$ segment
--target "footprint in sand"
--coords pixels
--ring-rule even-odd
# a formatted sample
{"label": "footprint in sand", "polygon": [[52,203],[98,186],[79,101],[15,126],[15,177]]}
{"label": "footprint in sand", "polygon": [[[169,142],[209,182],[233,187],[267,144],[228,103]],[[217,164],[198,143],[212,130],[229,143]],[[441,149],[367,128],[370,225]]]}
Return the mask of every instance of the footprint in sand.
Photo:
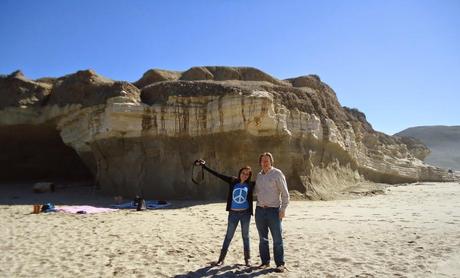
{"label": "footprint in sand", "polygon": [[331,258],[331,260],[341,262],[350,262],[353,260],[349,258]]}

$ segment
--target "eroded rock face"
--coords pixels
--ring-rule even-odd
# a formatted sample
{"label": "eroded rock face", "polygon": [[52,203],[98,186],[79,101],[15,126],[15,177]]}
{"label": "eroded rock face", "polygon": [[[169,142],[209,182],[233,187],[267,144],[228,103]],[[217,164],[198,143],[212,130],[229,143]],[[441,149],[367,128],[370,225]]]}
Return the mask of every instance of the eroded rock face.
{"label": "eroded rock face", "polygon": [[401,141],[407,146],[408,150],[412,154],[417,158],[423,161],[430,153],[431,152],[429,148],[418,139],[416,138],[405,136],[398,136]]}
{"label": "eroded rock face", "polygon": [[7,76],[0,77],[0,110],[9,107],[33,107],[40,106],[44,103],[51,92],[51,87],[49,84],[28,80],[19,70]]}
{"label": "eroded rock face", "polygon": [[420,144],[425,145],[430,149],[424,153],[425,155],[419,157],[427,163],[448,169],[460,171],[460,126],[420,126],[418,127],[412,127],[399,132],[395,135],[417,143],[412,144],[414,149],[418,150]]}
{"label": "eroded rock face", "polygon": [[258,172],[258,154],[268,150],[275,155],[275,165],[286,174],[289,188],[310,199],[331,199],[358,186],[372,182],[398,183],[427,180],[438,181],[446,179],[445,171],[422,163],[402,140],[374,131],[361,111],[341,107],[333,90],[316,76],[307,76],[280,81],[254,68],[197,67],[180,74],[165,71],[147,72],[134,86],[126,82],[117,82],[102,77],[89,70],[49,81],[52,85],[49,100],[38,109],[32,106],[22,110],[10,107],[0,111],[6,120],[0,120],[0,126],[23,123],[32,124],[54,123],[64,143],[74,149],[95,175],[96,180],[106,192],[130,196],[138,194],[153,198],[202,199],[221,197],[226,193],[225,187],[216,179],[207,175],[203,184],[197,186],[191,182],[192,162],[199,157],[205,159],[210,167],[230,175],[236,175],[240,166],[249,165]]}

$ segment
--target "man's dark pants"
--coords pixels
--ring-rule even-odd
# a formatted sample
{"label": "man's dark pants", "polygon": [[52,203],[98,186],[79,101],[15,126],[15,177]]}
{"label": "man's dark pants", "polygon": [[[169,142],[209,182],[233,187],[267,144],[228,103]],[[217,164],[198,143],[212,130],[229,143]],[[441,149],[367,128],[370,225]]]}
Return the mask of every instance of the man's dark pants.
{"label": "man's dark pants", "polygon": [[273,240],[273,249],[276,266],[284,265],[284,254],[282,234],[282,228],[281,221],[279,218],[279,208],[265,208],[257,206],[256,209],[255,219],[257,228],[259,235],[259,250],[262,264],[269,264],[270,260],[268,233],[269,229]]}

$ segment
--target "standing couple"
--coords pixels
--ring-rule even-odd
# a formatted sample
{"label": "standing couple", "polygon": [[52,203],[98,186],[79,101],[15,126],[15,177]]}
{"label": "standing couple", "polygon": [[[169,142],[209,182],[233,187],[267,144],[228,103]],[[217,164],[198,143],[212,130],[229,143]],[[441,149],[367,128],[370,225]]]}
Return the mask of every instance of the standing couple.
{"label": "standing couple", "polygon": [[228,219],[227,230],[218,261],[212,264],[217,265],[222,265],[228,250],[229,246],[239,222],[241,223],[241,227],[244,249],[244,257],[246,266],[250,266],[250,257],[249,226],[251,217],[253,214],[253,192],[257,197],[257,204],[255,218],[257,228],[259,236],[259,249],[261,261],[259,268],[267,268],[270,264],[270,258],[268,234],[269,229],[273,240],[274,258],[276,265],[275,271],[280,272],[284,272],[284,255],[282,233],[282,226],[281,222],[285,215],[285,211],[289,201],[289,195],[286,182],[285,177],[281,171],[273,166],[274,160],[271,153],[266,152],[259,155],[259,163],[262,169],[257,175],[255,182],[251,181],[252,171],[250,167],[246,166],[240,169],[238,174],[238,178],[224,175],[213,170],[206,166],[204,160],[196,160],[195,164],[200,165],[209,172],[229,184],[226,210],[229,211]]}

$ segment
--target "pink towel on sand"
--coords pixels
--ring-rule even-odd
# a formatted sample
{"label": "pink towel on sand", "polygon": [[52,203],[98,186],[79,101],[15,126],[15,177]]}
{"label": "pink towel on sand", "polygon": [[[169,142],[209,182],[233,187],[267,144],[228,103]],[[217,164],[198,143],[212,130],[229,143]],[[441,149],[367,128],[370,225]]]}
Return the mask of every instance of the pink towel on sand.
{"label": "pink towel on sand", "polygon": [[71,213],[76,213],[80,211],[84,211],[87,213],[91,213],[110,212],[115,211],[118,209],[104,208],[97,207],[82,205],[84,206],[56,206],[57,211],[61,211]]}

